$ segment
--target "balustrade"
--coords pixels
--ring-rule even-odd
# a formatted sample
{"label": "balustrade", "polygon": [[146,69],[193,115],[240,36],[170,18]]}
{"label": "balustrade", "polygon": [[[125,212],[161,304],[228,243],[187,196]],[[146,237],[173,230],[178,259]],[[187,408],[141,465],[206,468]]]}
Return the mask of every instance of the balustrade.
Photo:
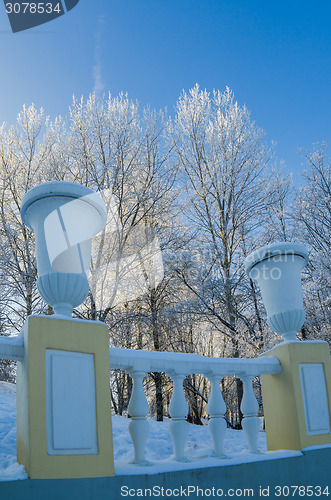
{"label": "balustrade", "polygon": [[174,459],[183,462],[187,461],[184,451],[185,444],[188,431],[188,423],[186,419],[188,408],[185,396],[183,390],[183,382],[186,376],[185,374],[177,373],[172,371],[167,373],[173,379],[173,391],[169,408],[171,419],[169,423],[169,430],[173,442],[174,454]]}
{"label": "balustrade", "polygon": [[250,452],[259,453],[257,444],[259,425],[257,414],[259,407],[253,391],[253,381],[256,376],[279,373],[281,369],[279,361],[272,357],[263,357],[255,359],[221,358],[209,358],[195,354],[190,354],[166,352],[156,352],[115,348],[110,348],[110,369],[124,369],[133,379],[133,387],[128,410],[132,420],[129,425],[129,429],[135,452],[134,464],[146,465],[145,449],[148,432],[148,424],[146,419],[149,409],[142,383],[145,374],[151,372],[164,372],[173,380],[173,391],[169,408],[171,418],[169,422],[169,430],[173,443],[173,459],[177,461],[187,461],[184,450],[189,425],[186,420],[188,409],[183,387],[183,381],[188,374],[203,374],[210,382],[211,386],[207,410],[209,417],[208,427],[213,443],[215,457],[225,458],[223,443],[227,426],[224,416],[226,411],[226,407],[220,387],[220,383],[223,377],[229,375],[234,375],[242,380],[244,389],[241,410],[243,414],[243,420],[242,424]]}
{"label": "balustrade", "polygon": [[143,383],[143,379],[147,373],[143,371],[130,370],[129,373],[133,380],[133,386],[130,400],[128,408],[129,415],[131,416],[131,421],[129,425],[129,431],[134,447],[135,453],[135,457],[132,463],[143,465],[149,464],[145,458],[145,447],[148,435],[149,425],[147,420],[147,416],[149,412],[149,406],[144,392]]}
{"label": "balustrade", "polygon": [[208,429],[212,439],[214,450],[214,457],[226,458],[223,443],[227,426],[224,416],[226,411],[226,406],[220,388],[221,377],[217,375],[212,375],[206,374],[211,383],[211,387],[208,404],[206,408],[209,415]]}
{"label": "balustrade", "polygon": [[14,337],[6,337],[0,336],[0,359],[4,360],[21,361],[23,360],[24,352],[24,348],[23,333],[21,333]]}
{"label": "balustrade", "polygon": [[[190,354],[166,352],[156,352],[115,348],[110,348],[110,369],[122,369],[133,378],[133,386],[128,411],[131,418],[129,429],[135,453],[133,463],[139,465],[146,465],[145,451],[149,425],[147,418],[149,407],[144,390],[143,381],[146,374],[150,372],[164,372],[173,380],[173,391],[169,408],[171,418],[169,422],[169,429],[173,444],[173,459],[177,461],[187,461],[184,450],[189,426],[186,420],[188,409],[183,387],[183,381],[188,374],[203,374],[210,382],[211,386],[207,410],[209,417],[208,426],[214,449],[213,453],[215,457],[225,458],[223,443],[227,426],[224,416],[226,411],[226,407],[220,387],[220,383],[223,377],[229,375],[234,375],[242,380],[244,389],[241,410],[243,414],[242,426],[245,434],[250,453],[259,453],[257,442],[258,438],[259,422],[257,415],[259,407],[253,391],[253,381],[256,376],[276,374],[282,370],[279,361],[271,356],[254,359],[224,358],[209,358],[195,354]],[[23,360],[23,335],[12,338],[1,337],[0,342],[0,359]]]}
{"label": "balustrade", "polygon": [[241,410],[244,417],[242,422],[242,426],[248,443],[249,449],[251,453],[259,453],[257,445],[259,425],[259,420],[257,416],[259,406],[255,397],[253,390],[253,376],[241,375],[241,379],[243,382],[244,389],[244,393],[241,405]]}

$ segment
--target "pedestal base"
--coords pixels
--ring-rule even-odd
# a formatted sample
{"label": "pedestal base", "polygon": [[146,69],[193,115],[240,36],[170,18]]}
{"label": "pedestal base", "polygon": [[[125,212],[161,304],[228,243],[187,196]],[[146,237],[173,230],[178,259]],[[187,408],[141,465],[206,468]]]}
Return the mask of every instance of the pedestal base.
{"label": "pedestal base", "polygon": [[24,360],[18,363],[17,374],[17,456],[18,462],[24,465],[30,478],[72,478],[113,476],[114,472],[109,379],[109,351],[107,327],[100,323],[31,316],[24,325]]}
{"label": "pedestal base", "polygon": [[264,411],[268,450],[290,449],[297,450],[310,446],[331,443],[330,417],[331,413],[331,360],[328,343],[319,341],[305,342],[294,341],[294,342],[280,344],[263,355],[275,356],[281,363],[282,370],[279,374],[261,376]]}

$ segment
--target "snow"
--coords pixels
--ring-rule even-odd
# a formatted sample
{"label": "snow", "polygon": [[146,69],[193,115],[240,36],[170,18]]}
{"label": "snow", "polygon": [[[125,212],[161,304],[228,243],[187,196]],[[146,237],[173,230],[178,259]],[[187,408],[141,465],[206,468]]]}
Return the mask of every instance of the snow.
{"label": "snow", "polygon": [[0,481],[14,480],[19,479],[26,479],[27,475],[24,467],[16,463],[16,385],[4,382],[0,382]]}
{"label": "snow", "polygon": [[[30,317],[45,318],[50,319],[48,318],[61,320],[68,321],[68,316],[63,315],[59,314],[46,315],[40,314],[33,314],[28,317]],[[96,320],[90,320],[70,317],[70,321],[82,323],[99,324],[104,326],[105,324],[106,323]]]}
{"label": "snow", "polygon": [[[115,468],[116,475],[151,474],[179,470],[230,465],[255,461],[301,456],[301,451],[286,450],[274,452],[266,452],[266,439],[265,432],[259,432],[258,442],[261,454],[249,454],[246,441],[242,431],[228,429],[225,438],[225,447],[226,459],[220,459],[212,456],[212,444],[207,426],[201,426],[189,425],[189,431],[186,446],[186,452],[188,459],[187,463],[176,462],[171,459],[172,451],[172,445],[167,422],[157,422],[149,418],[150,430],[146,448],[146,458],[151,464],[144,466],[138,466],[130,463],[134,456],[133,445],[128,431],[129,419],[117,416],[112,416]],[[0,381],[0,481],[19,480],[28,478],[24,467],[16,462],[16,406],[15,385]]]}
{"label": "snow", "polygon": [[269,459],[274,459],[297,456],[301,456],[301,452],[285,450],[274,452],[267,452],[265,432],[259,432],[258,443],[261,454],[252,454],[248,452],[248,448],[243,431],[227,429],[224,444],[226,459],[220,459],[212,456],[212,444],[207,426],[190,425],[186,445],[186,455],[188,459],[188,463],[176,462],[171,459],[172,451],[172,444],[167,421],[161,422],[150,420],[150,431],[146,446],[146,459],[152,464],[145,466],[138,466],[130,463],[134,456],[133,449],[128,429],[129,420],[118,417],[112,417],[115,461],[115,475],[134,474],[154,474],[162,472],[210,467],[223,466],[259,461]]}
{"label": "snow", "polygon": [[304,342],[301,340],[295,339],[297,340],[291,340],[283,341],[277,344],[267,351],[258,356],[265,356],[268,352],[268,354],[273,352],[275,350],[280,346],[292,344],[322,344],[327,344],[327,342],[322,340],[305,340]]}

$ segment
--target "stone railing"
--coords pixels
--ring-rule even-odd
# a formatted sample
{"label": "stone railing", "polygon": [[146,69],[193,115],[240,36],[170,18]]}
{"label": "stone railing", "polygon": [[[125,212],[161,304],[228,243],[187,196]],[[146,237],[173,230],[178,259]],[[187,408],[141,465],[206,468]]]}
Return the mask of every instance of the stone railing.
{"label": "stone railing", "polygon": [[257,415],[259,406],[254,394],[252,382],[255,377],[261,375],[271,375],[281,372],[279,360],[273,357],[265,357],[254,359],[226,358],[210,358],[195,354],[191,354],[167,352],[156,352],[115,348],[110,348],[110,369],[122,369],[133,378],[133,387],[128,409],[131,419],[129,430],[133,443],[135,454],[134,463],[141,465],[146,464],[145,451],[149,425],[147,419],[149,408],[142,383],[147,372],[164,372],[173,380],[173,391],[169,408],[171,418],[169,422],[169,430],[173,443],[174,459],[178,461],[186,461],[184,450],[189,425],[186,420],[188,408],[183,389],[183,381],[188,374],[203,374],[211,382],[211,389],[207,406],[207,411],[210,417],[208,425],[216,457],[224,458],[223,443],[227,426],[224,417],[226,410],[226,406],[221,393],[220,382],[224,376],[233,375],[242,380],[244,391],[241,408],[244,417],[242,424],[249,448],[251,453],[259,453],[257,445],[259,422]]}
{"label": "stone railing", "polygon": [[[183,382],[187,375],[194,374],[201,374],[208,378],[211,384],[208,404],[206,408],[210,418],[208,425],[216,457],[224,458],[223,443],[227,426],[224,416],[227,409],[221,393],[220,382],[224,376],[233,375],[242,380],[244,391],[241,407],[243,418],[242,426],[247,440],[250,452],[255,453],[259,452],[257,445],[259,422],[257,415],[258,409],[258,404],[254,394],[252,382],[255,377],[261,375],[271,375],[281,372],[280,362],[272,356],[253,359],[227,358],[210,358],[195,354],[164,352],[110,348],[110,369],[122,369],[133,378],[133,387],[128,409],[131,418],[129,429],[135,452],[134,464],[142,465],[146,464],[145,451],[149,425],[147,418],[149,407],[143,388],[143,379],[148,372],[164,372],[173,380],[173,390],[169,410],[171,418],[169,422],[169,429],[173,444],[174,453],[173,458],[178,461],[186,461],[184,450],[189,425],[186,419],[188,408],[183,388]],[[15,337],[0,337],[0,359],[22,361],[24,356],[23,335]]]}
{"label": "stone railing", "polygon": [[0,336],[0,360],[22,361],[24,356],[24,349],[23,332],[18,335],[13,337],[8,337]]}

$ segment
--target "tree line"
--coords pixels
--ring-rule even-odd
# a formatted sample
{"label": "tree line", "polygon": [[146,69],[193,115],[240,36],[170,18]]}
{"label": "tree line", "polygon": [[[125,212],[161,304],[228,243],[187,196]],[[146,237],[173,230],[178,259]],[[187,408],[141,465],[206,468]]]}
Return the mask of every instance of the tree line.
{"label": "tree line", "polygon": [[[126,95],[99,97],[92,93],[87,100],[74,98],[67,117],[58,117],[52,120],[32,105],[21,110],[14,125],[1,124],[0,129],[0,268],[1,278],[0,295],[1,335],[12,335],[20,330],[28,314],[52,314],[52,310],[39,297],[36,286],[37,275],[33,234],[21,221],[19,211],[24,192],[41,182],[63,180],[81,183],[103,194],[110,216],[105,230],[94,239],[89,296],[75,312],[76,317],[103,321],[109,326],[110,346],[127,348],[196,353],[208,356],[233,357],[254,357],[279,342],[280,338],[269,329],[258,286],[246,277],[242,263],[248,253],[259,246],[276,241],[300,241],[310,249],[310,261],[303,273],[304,299],[307,319],[298,337],[331,341],[330,318],[330,160],[324,143],[315,145],[311,152],[301,151],[305,165],[300,186],[296,186],[277,159],[273,146],[267,144],[264,132],[252,120],[247,108],[238,104],[231,90],[208,92],[197,85],[187,92],[183,90],[172,117],[164,111],[142,109]],[[160,420],[167,414],[171,393],[171,383],[164,373],[151,373],[144,379],[152,413]],[[209,387],[203,376],[191,375],[185,379],[185,391],[189,405],[189,419],[198,424],[204,416]],[[130,377],[121,371],[113,371],[111,379],[111,394],[114,412],[125,415],[132,387]],[[228,425],[240,426],[241,380],[229,377],[222,381],[223,393],[228,405]],[[11,363],[0,364],[0,377],[9,379],[16,370]],[[259,396],[259,381],[255,380],[255,390]]]}

